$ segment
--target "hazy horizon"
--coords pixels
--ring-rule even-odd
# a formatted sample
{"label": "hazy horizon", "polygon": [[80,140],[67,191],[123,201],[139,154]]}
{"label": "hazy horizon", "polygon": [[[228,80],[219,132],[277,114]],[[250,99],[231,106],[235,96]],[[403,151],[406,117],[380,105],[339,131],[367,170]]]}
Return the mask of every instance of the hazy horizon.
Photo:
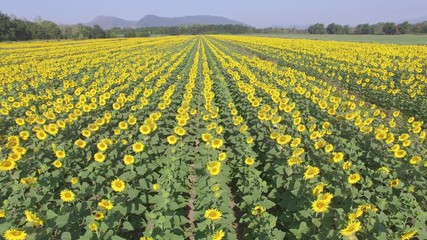
{"label": "hazy horizon", "polygon": [[81,0],[62,2],[51,0],[41,0],[37,1],[25,0],[4,1],[0,8],[1,12],[21,18],[32,20],[39,16],[44,19],[53,21],[59,24],[66,24],[85,23],[100,15],[117,17],[128,20],[140,20],[143,16],[151,14],[164,17],[176,17],[194,15],[206,15],[221,16],[256,27],[268,27],[276,25],[284,26],[293,25],[306,25],[318,22],[325,23],[334,23],[354,25],[361,23],[372,23],[392,21],[399,22],[427,17],[427,0],[410,0],[406,1],[398,0],[361,0],[354,2],[339,0],[326,0],[322,1],[310,0],[304,0],[296,2],[286,2],[282,0],[264,0],[263,2],[251,0],[236,0],[232,2],[221,0],[208,0],[204,1],[184,0],[179,2],[168,0],[161,0],[154,2],[142,2],[134,0],[123,0],[119,2],[111,0],[95,0],[89,1]]}

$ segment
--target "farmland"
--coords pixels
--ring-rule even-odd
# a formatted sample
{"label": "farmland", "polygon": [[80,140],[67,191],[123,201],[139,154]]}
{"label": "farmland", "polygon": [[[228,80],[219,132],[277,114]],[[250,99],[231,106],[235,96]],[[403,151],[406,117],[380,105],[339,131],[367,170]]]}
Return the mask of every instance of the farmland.
{"label": "farmland", "polygon": [[74,41],[11,43],[0,44],[0,117],[0,234],[7,239],[272,239],[410,239],[414,237],[427,240],[427,158],[427,46],[317,41],[310,40],[216,35]]}

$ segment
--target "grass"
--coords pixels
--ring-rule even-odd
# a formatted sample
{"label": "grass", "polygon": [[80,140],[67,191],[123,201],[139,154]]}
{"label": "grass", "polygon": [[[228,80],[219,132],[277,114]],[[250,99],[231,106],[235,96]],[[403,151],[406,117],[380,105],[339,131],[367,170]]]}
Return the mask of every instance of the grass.
{"label": "grass", "polygon": [[416,35],[412,34],[398,35],[330,35],[326,34],[322,35],[314,34],[252,34],[258,36],[273,37],[295,39],[308,39],[317,40],[336,41],[359,42],[371,42],[376,43],[395,44],[418,45],[427,45],[427,35]]}

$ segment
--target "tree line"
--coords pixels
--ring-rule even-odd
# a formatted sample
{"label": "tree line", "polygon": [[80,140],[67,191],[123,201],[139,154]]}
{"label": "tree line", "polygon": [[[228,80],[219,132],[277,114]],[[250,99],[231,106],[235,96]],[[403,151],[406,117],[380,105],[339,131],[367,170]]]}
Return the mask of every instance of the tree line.
{"label": "tree line", "polygon": [[106,31],[110,37],[147,37],[153,35],[189,35],[212,34],[241,34],[250,33],[256,31],[256,29],[252,27],[241,25],[233,25],[229,24],[225,25],[216,25],[212,24],[204,25],[195,24],[191,25],[187,25],[167,27],[154,27],[132,28],[114,28]]}
{"label": "tree line", "polygon": [[83,39],[102,38],[125,37],[148,37],[154,35],[186,35],[209,34],[248,34],[252,33],[265,34],[283,34],[292,33],[301,34],[305,33],[316,34],[410,34],[420,34],[427,33],[427,21],[419,23],[413,24],[406,22],[398,24],[391,22],[372,24],[360,24],[355,27],[333,23],[326,26],[321,23],[317,23],[308,27],[308,29],[284,28],[266,28],[258,29],[253,27],[241,25],[188,25],[168,27],[121,28],[115,28],[107,30],[103,30],[100,26],[96,25],[92,27],[80,24],[72,25],[59,25],[53,22],[39,18],[34,21],[24,20],[9,16],[0,12],[0,41],[23,41],[37,39]]}
{"label": "tree line", "polygon": [[57,25],[56,23],[38,18],[34,21],[23,20],[9,16],[0,12],[0,41],[23,41],[37,39],[76,39],[99,38],[103,38],[107,37],[106,32],[98,26],[91,27],[80,24],[74,25]]}
{"label": "tree line", "polygon": [[384,34],[390,35],[401,34],[420,34],[427,33],[427,21],[411,24],[407,21],[399,24],[392,22],[382,22],[374,24],[370,24],[366,23],[357,25],[353,28],[348,25],[340,25],[335,23],[331,23],[325,27],[325,25],[321,23],[317,23],[308,27],[307,32],[311,34],[379,34],[377,35]]}

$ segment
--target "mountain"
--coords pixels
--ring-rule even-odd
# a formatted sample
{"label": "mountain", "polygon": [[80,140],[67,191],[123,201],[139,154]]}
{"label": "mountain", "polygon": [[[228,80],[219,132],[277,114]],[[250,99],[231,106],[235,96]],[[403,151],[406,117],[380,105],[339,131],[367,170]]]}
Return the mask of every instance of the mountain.
{"label": "mountain", "polygon": [[218,16],[200,15],[193,16],[175,17],[161,17],[154,15],[146,15],[141,19],[137,21],[124,20],[124,19],[108,16],[98,16],[89,22],[84,25],[91,26],[98,25],[104,29],[110,29],[115,27],[124,28],[154,27],[165,26],[175,26],[197,24],[207,25],[208,24],[235,24],[249,26],[249,25],[236,21],[223,17]]}
{"label": "mountain", "polygon": [[129,28],[134,26],[136,22],[132,21],[126,20],[120,18],[108,16],[98,16],[94,18],[94,19],[84,25],[92,26],[97,25],[104,29],[110,29],[115,27],[124,28]]}
{"label": "mountain", "polygon": [[179,17],[161,17],[153,15],[147,15],[135,23],[137,27],[147,27],[170,26],[175,26],[195,24],[200,24],[204,25],[211,24],[220,24],[224,25],[227,24],[231,24],[246,25],[246,24],[225,18],[225,17],[214,16],[204,15],[189,16]]}

